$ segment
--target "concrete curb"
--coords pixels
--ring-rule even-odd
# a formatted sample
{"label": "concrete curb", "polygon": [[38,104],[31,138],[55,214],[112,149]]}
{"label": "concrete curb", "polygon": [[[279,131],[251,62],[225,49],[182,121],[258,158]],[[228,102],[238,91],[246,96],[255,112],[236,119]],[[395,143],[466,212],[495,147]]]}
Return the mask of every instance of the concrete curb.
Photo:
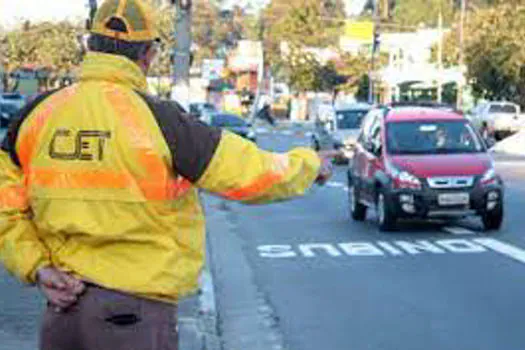
{"label": "concrete curb", "polygon": [[206,266],[201,276],[201,288],[198,295],[180,302],[178,310],[179,349],[184,350],[220,350],[222,349],[218,333],[217,320],[217,312],[215,302],[215,297],[213,279],[209,266],[211,265],[209,253],[207,255]]}

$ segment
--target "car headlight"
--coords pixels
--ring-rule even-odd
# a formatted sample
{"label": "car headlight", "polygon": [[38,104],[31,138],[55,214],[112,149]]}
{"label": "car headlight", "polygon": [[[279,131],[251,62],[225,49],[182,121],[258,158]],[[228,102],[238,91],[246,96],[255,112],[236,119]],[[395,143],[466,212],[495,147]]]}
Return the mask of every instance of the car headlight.
{"label": "car headlight", "polygon": [[493,183],[497,180],[497,177],[496,172],[494,167],[491,167],[490,169],[486,171],[481,180],[481,182],[483,185],[487,185]]}
{"label": "car headlight", "polygon": [[256,133],[252,130],[250,130],[247,135],[247,138],[252,139],[254,139],[256,137]]}
{"label": "car headlight", "polygon": [[344,141],[344,145],[345,147],[350,149],[355,147],[356,141],[350,138]]}
{"label": "car headlight", "polygon": [[422,188],[421,181],[415,176],[407,171],[399,169],[387,161],[387,171],[389,171],[393,178],[394,183],[394,187],[398,189],[410,189],[419,190]]}

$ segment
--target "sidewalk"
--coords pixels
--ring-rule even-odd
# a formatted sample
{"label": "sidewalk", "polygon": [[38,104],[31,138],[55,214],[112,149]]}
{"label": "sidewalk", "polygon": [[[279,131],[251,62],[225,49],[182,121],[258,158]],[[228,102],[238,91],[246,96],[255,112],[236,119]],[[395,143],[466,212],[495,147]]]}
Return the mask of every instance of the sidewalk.
{"label": "sidewalk", "polygon": [[205,269],[201,277],[201,291],[198,295],[183,301],[178,304],[178,316],[179,350],[223,350],[218,336],[217,313],[215,303],[215,297],[213,279],[209,269],[210,263],[209,254],[207,254],[207,261]]}

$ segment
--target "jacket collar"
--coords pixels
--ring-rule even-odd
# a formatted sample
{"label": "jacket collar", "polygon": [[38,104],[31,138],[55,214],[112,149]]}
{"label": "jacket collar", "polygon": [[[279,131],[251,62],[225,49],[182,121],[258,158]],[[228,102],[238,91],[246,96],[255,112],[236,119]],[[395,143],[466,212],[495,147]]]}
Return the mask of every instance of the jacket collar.
{"label": "jacket collar", "polygon": [[98,80],[112,82],[118,84],[124,85],[130,88],[144,92],[147,92],[147,82],[146,77],[138,65],[126,58],[121,56],[99,53],[89,52],[86,56],[81,66],[80,81]]}

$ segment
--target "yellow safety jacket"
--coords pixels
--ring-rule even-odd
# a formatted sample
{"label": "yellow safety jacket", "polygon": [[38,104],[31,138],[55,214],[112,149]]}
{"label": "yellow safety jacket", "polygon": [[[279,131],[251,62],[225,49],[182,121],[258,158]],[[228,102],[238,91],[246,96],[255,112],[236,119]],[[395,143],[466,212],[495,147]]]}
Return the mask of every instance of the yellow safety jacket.
{"label": "yellow safety jacket", "polygon": [[146,94],[146,79],[139,67],[125,58],[105,54],[89,53],[84,61],[79,83],[41,96],[27,105],[11,126],[0,150],[0,259],[8,270],[25,282],[34,283],[36,269],[50,265],[72,273],[78,277],[109,288],[145,297],[173,302],[196,291],[204,257],[205,222],[197,191],[200,188],[228,199],[250,203],[265,203],[301,195],[313,184],[321,162],[313,150],[296,149],[286,154],[276,154],[260,150],[256,145],[228,132],[209,127],[191,118],[174,102],[161,101]]}

